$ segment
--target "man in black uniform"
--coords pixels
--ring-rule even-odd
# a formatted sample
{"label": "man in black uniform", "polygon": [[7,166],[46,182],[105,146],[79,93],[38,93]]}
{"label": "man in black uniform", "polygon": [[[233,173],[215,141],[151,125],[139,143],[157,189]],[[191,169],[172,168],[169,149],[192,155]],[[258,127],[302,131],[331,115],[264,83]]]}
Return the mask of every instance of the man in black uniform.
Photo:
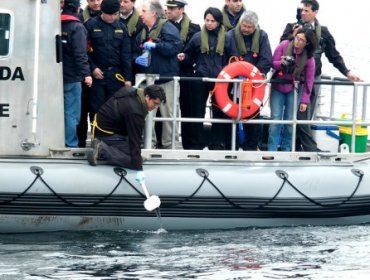
{"label": "man in black uniform", "polygon": [[101,4],[101,15],[98,16],[86,22],[85,26],[88,31],[88,40],[90,44],[88,52],[93,79],[93,85],[90,92],[89,103],[91,118],[107,100],[123,85],[121,81],[117,79],[117,74],[122,75],[126,81],[124,83],[125,86],[131,86],[132,72],[131,62],[132,57],[130,41],[126,27],[118,20],[120,5],[119,0],[103,0]]}
{"label": "man in black uniform", "polygon": [[141,152],[142,136],[145,123],[145,118],[150,111],[158,107],[162,102],[166,102],[166,97],[163,88],[157,85],[152,85],[142,89],[138,89],[131,87],[123,87],[112,96],[99,110],[92,125],[92,133],[95,138],[93,141],[93,149],[88,152],[88,160],[91,165],[96,165],[98,160],[106,160],[108,164],[121,166],[139,171],[142,171],[142,161]]}
{"label": "man in black uniform", "polygon": [[[198,24],[192,23],[188,16],[184,11],[184,7],[188,3],[184,0],[167,0],[166,4],[167,8],[167,19],[176,26],[179,31],[183,45],[181,53],[184,49],[187,43],[195,33],[200,31],[200,27]],[[204,140],[202,140],[204,133],[200,135],[193,135],[202,130],[203,129],[194,129],[194,127],[203,127],[202,123],[181,122],[181,131],[182,145],[184,149],[203,149],[205,145]],[[194,92],[194,82],[180,80],[180,96],[179,100],[182,118],[193,117],[192,113],[194,109],[193,102],[196,102],[193,98]],[[194,68],[192,64],[186,64],[183,62],[180,63],[180,76],[194,77]]]}

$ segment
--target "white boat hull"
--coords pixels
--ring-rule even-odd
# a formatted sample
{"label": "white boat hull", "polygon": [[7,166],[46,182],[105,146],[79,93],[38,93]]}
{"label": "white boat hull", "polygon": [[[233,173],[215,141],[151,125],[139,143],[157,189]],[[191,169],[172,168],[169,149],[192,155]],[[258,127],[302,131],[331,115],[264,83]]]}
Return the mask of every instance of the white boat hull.
{"label": "white boat hull", "polygon": [[[159,212],[147,212],[142,204],[146,198],[142,189],[134,180],[135,172],[114,166],[102,165],[93,168],[84,160],[58,159],[0,159],[0,232],[22,232],[76,230],[155,230],[161,227],[168,230],[226,229],[236,228],[304,225],[344,225],[370,222],[370,162],[363,154],[361,160],[333,162],[324,160],[294,161],[274,161],[270,162],[238,160],[171,160],[163,158],[159,160],[148,160],[144,167],[150,194],[157,194],[162,202]],[[156,216],[160,212],[161,218]]]}

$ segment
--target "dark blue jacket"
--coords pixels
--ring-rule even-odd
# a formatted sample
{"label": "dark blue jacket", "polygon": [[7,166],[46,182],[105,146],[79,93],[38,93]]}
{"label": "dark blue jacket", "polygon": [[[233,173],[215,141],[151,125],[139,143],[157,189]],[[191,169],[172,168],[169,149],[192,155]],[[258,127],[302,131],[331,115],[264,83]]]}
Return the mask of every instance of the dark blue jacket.
{"label": "dark blue jacket", "polygon": [[[209,48],[210,48],[209,53],[201,53],[201,31],[196,33],[191,39],[184,49],[186,63],[190,64],[195,63],[195,76],[199,77],[203,77],[216,78],[224,66],[228,64],[229,55],[227,51],[224,52],[222,56],[216,52],[218,32],[219,28],[218,30],[208,31]],[[225,50],[229,50],[230,48],[230,43],[225,37]]]}
{"label": "dark blue jacket", "polygon": [[78,19],[78,15],[70,12],[66,11],[61,15],[62,23],[62,45],[63,67],[63,79],[64,83],[70,83],[81,82],[86,76],[90,76],[90,69],[88,61],[87,51],[86,36],[86,30],[82,23]]}
{"label": "dark blue jacket", "polygon": [[103,72],[112,67],[119,69],[121,73],[125,78],[127,80],[132,80],[132,68],[131,64],[132,56],[130,41],[126,27],[118,20],[116,20],[112,23],[107,23],[102,20],[100,16],[96,16],[84,24],[88,32],[88,40],[90,44],[89,58],[92,72],[96,68],[100,68]]}
{"label": "dark blue jacket", "polygon": [[[156,42],[156,48],[151,50],[151,62],[149,67],[140,67],[140,73],[153,74],[158,74],[162,76],[179,76],[179,62],[177,58],[177,54],[181,52],[182,48],[182,41],[178,29],[171,23],[167,21],[163,26],[161,31]],[[144,27],[146,30],[147,38],[141,41],[142,31],[137,35],[135,51],[134,60],[142,54],[142,45],[149,39],[148,35],[149,33],[148,29],[145,25]],[[156,29],[158,25],[158,21],[156,22],[152,29]]]}
{"label": "dark blue jacket", "polygon": [[[260,29],[259,49],[259,53],[254,54],[252,51],[248,51],[245,55],[241,57],[237,48],[235,36],[235,28],[228,31],[226,35],[227,39],[230,43],[231,50],[230,51],[231,55],[236,56],[241,59],[254,65],[259,69],[261,73],[266,74],[269,72],[272,66],[272,53],[270,44],[267,33],[263,30]],[[252,43],[253,34],[249,36],[243,36],[244,41],[247,49],[251,49]]]}

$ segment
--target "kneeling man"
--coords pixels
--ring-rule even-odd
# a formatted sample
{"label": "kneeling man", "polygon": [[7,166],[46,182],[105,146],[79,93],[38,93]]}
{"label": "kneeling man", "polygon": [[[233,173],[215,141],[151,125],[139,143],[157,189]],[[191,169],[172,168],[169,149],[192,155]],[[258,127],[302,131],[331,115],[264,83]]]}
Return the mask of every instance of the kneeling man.
{"label": "kneeling man", "polygon": [[92,124],[92,133],[93,137],[92,148],[87,154],[88,160],[91,165],[96,165],[98,160],[105,160],[108,164],[120,166],[139,171],[142,171],[142,161],[141,152],[142,136],[146,117],[148,112],[158,107],[162,103],[166,103],[166,97],[163,88],[157,85],[152,85],[142,89],[137,89],[133,87],[123,87],[118,91],[101,107],[96,115]]}

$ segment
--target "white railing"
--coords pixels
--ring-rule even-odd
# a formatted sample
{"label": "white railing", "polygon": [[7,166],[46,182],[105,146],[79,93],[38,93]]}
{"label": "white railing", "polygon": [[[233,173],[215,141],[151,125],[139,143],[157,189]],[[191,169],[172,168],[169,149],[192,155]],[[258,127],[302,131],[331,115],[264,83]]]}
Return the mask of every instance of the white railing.
{"label": "white railing", "polygon": [[[351,152],[355,152],[356,140],[356,126],[370,126],[370,118],[367,120],[367,90],[370,84],[365,82],[358,83],[354,83],[348,80],[337,78],[324,77],[319,81],[315,81],[315,84],[326,85],[331,85],[331,94],[329,115],[316,115],[318,119],[306,120],[298,120],[295,113],[292,120],[278,120],[256,119],[247,120],[233,119],[219,119],[207,117],[203,118],[188,118],[178,117],[178,112],[179,104],[174,103],[173,114],[174,118],[158,117],[154,117],[152,112],[149,113],[146,122],[145,131],[144,148],[149,149],[152,147],[152,137],[153,121],[160,122],[172,122],[175,128],[176,123],[185,122],[218,123],[228,123],[232,124],[231,149],[235,151],[236,127],[239,123],[260,124],[293,124],[292,143],[295,143],[296,135],[296,128],[297,124],[336,125],[352,125],[352,141]],[[351,119],[347,120],[335,119],[336,86],[353,86]],[[185,77],[165,77],[157,75],[148,74],[148,75],[138,73],[136,87],[140,87],[144,82],[148,85],[154,84],[156,80],[199,81],[217,83],[240,83],[244,80],[238,79],[225,79],[207,78]],[[270,87],[272,83],[279,81],[271,79],[267,79],[263,81],[257,80],[251,82],[256,83],[266,83]],[[357,111],[360,91],[360,87],[363,91],[362,92],[361,114],[359,115]],[[172,131],[172,149],[175,149],[176,131],[174,128]],[[297,98],[298,94],[294,94],[294,112],[298,111]],[[173,99],[178,100],[177,96],[178,88],[177,90],[178,83],[175,83],[174,94]],[[295,152],[295,145],[292,145],[292,152]],[[234,101],[236,104],[236,94],[234,94]],[[241,112],[241,103],[238,108]]]}

